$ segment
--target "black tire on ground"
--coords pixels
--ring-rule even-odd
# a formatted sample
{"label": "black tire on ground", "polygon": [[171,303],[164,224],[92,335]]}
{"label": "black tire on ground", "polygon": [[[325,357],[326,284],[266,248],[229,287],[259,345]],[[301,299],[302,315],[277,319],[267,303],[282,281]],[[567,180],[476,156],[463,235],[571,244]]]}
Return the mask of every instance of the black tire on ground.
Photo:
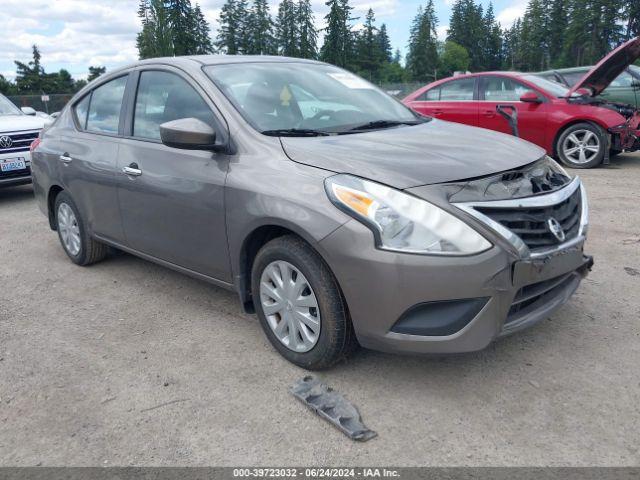
{"label": "black tire on ground", "polygon": [[[309,370],[318,370],[327,368],[350,355],[358,346],[346,305],[336,279],[324,261],[313,248],[300,238],[292,235],[288,235],[275,239],[264,245],[257,255],[253,264],[251,285],[255,309],[264,332],[277,351],[290,362]],[[297,268],[306,277],[318,301],[321,322],[318,341],[310,351],[303,353],[295,352],[280,342],[269,325],[263,309],[260,293],[260,283],[263,272],[268,265],[276,261],[285,261]]]}
{"label": "black tire on ground", "polygon": [[58,212],[61,204],[67,204],[73,212],[75,216],[80,234],[80,251],[75,255],[68,251],[63,241],[59,227],[57,230],[61,245],[68,257],[76,264],[82,266],[86,266],[103,260],[106,256],[108,251],[108,247],[89,236],[82,217],[71,196],[67,192],[63,191],[56,196],[53,212],[57,228],[58,219]]}
{"label": "black tire on ground", "polygon": [[[563,131],[559,136],[556,142],[555,148],[557,156],[563,164],[569,167],[583,169],[596,167],[601,164],[604,158],[605,152],[608,147],[608,141],[606,132],[598,125],[588,122],[582,122],[570,126]],[[599,151],[591,158],[587,161],[582,163],[566,155],[563,147],[568,137],[578,135],[581,140],[585,132],[592,132],[597,140],[599,147]]]}

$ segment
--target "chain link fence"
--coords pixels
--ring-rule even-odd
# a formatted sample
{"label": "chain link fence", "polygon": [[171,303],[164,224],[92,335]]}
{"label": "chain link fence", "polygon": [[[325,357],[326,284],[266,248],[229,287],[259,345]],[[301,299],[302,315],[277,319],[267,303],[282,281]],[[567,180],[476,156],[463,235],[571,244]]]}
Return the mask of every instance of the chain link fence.
{"label": "chain link fence", "polygon": [[[48,96],[48,101],[44,100],[42,95],[23,95],[7,96],[13,103],[19,107],[23,107],[27,106],[33,108],[37,111],[51,113],[60,111],[72,97],[74,94],[47,94],[45,100]],[[424,85],[423,83],[390,83],[378,85],[382,90],[395,97],[401,99]]]}
{"label": "chain link fence", "polygon": [[407,83],[396,83],[380,84],[379,87],[384,91],[390,95],[395,97],[399,99],[403,99],[408,95],[413,92],[427,84],[429,82],[420,83],[411,82]]}
{"label": "chain link fence", "polygon": [[[45,96],[44,95],[45,101],[42,95],[26,95],[8,96],[9,100],[19,107],[31,107],[38,111],[49,113],[52,113],[60,111],[72,97],[74,94],[49,94]],[[46,99],[48,97],[48,102]]]}

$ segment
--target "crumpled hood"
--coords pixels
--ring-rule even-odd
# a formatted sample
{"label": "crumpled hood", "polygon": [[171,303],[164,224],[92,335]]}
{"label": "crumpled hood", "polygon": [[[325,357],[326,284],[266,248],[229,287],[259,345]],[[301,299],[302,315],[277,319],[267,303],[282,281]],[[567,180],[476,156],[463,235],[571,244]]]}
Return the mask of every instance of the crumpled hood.
{"label": "crumpled hood", "polygon": [[514,169],[538,160],[545,154],[544,150],[530,143],[512,136],[484,129],[443,121],[433,120],[421,125],[380,130],[359,134],[312,138],[282,137],[281,141],[286,154],[296,162],[340,173],[346,173],[376,181],[400,189],[477,177]]}
{"label": "crumpled hood", "polygon": [[579,81],[570,89],[569,96],[577,90],[581,88],[587,88],[593,92],[592,96],[596,96],[602,93],[610,84],[617,77],[630,65],[640,58],[640,36],[620,46],[607,55],[596,65]]}
{"label": "crumpled hood", "polygon": [[0,133],[8,132],[12,132],[24,130],[38,130],[43,128],[46,120],[44,118],[26,115],[0,115]]}

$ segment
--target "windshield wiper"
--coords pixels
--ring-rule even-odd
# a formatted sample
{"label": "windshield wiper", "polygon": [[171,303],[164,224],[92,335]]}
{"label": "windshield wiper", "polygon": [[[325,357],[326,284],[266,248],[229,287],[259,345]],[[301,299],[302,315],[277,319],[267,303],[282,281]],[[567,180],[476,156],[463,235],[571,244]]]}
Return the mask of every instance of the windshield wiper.
{"label": "windshield wiper", "polygon": [[389,128],[402,125],[417,125],[425,122],[429,119],[418,119],[416,120],[408,120],[404,121],[394,120],[378,120],[369,122],[352,128],[346,131],[349,132],[360,131],[378,129]]}
{"label": "windshield wiper", "polygon": [[302,129],[293,128],[289,129],[282,129],[266,130],[261,132],[262,134],[270,136],[310,137],[315,136],[328,136],[331,134],[329,132],[317,130],[309,129]]}

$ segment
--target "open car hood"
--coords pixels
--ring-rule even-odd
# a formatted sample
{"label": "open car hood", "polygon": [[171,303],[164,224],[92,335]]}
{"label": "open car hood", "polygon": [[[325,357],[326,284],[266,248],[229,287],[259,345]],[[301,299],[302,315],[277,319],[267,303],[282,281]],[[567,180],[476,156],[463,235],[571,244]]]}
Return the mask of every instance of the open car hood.
{"label": "open car hood", "polygon": [[296,162],[339,173],[346,173],[376,181],[400,189],[478,177],[518,168],[533,162],[544,156],[544,150],[530,143],[512,136],[492,131],[444,121],[434,120],[417,126],[393,128],[358,134],[307,138],[281,137],[282,146],[289,158]]}
{"label": "open car hood", "polygon": [[609,86],[611,82],[623,72],[628,66],[636,61],[640,56],[640,36],[620,46],[607,55],[596,65],[579,81],[570,89],[569,95],[582,88],[586,88],[592,91],[592,96],[596,96],[600,94]]}

